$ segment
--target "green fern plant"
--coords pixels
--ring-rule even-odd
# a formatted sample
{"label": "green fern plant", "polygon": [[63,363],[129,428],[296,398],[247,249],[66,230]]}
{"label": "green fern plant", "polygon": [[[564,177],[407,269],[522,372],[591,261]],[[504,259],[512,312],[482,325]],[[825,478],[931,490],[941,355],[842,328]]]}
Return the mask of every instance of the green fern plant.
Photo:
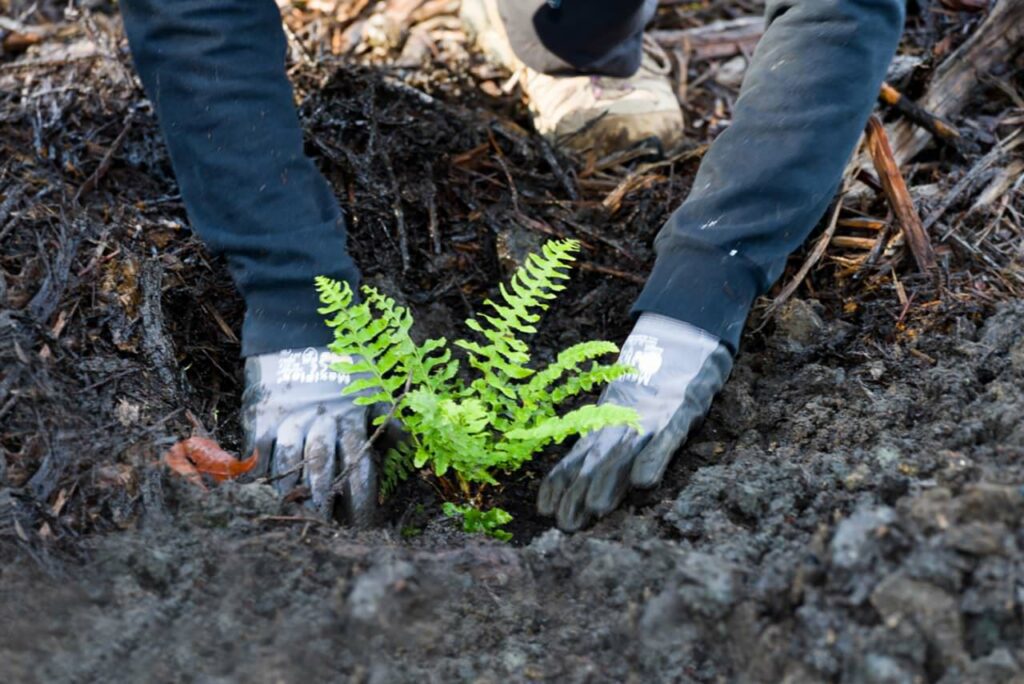
{"label": "green fern plant", "polygon": [[381,483],[384,496],[413,471],[428,468],[440,479],[452,474],[462,498],[477,503],[481,486],[498,484],[497,474],[516,470],[547,445],[610,425],[627,425],[640,430],[636,410],[611,404],[589,404],[561,414],[558,409],[565,401],[633,371],[627,365],[602,363],[598,360],[619,350],[612,342],[586,341],[564,350],[545,369],[533,369],[527,337],[535,332],[542,313],[565,287],[569,268],[580,245],[576,240],[557,240],[544,243],[540,254],[531,254],[506,285],[500,284],[498,301],[485,300],[486,312],[465,323],[479,338],[455,340],[454,347],[463,350],[468,367],[466,374],[445,337],[416,343],[410,335],[413,319],[409,311],[370,286],[363,286],[363,301],[357,302],[348,284],[318,276],[316,284],[323,305],[319,310],[334,333],[330,351],[351,360],[335,363],[335,371],[358,376],[343,392],[355,395],[358,405],[385,404],[389,410],[374,420],[377,426],[393,415],[410,436],[400,449],[389,451],[382,464]]}
{"label": "green fern plant", "polygon": [[447,517],[462,518],[464,531],[472,533],[481,533],[506,542],[512,540],[512,534],[502,528],[512,520],[512,516],[507,511],[496,507],[483,511],[471,505],[458,506],[450,502],[445,502],[441,508]]}

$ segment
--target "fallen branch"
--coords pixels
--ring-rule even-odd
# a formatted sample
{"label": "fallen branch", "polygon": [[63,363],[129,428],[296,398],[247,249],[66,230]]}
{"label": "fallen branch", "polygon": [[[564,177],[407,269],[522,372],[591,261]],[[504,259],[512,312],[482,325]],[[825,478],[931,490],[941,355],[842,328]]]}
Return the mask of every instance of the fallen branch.
{"label": "fallen branch", "polygon": [[1010,162],[1006,167],[999,169],[996,175],[978,196],[966,214],[972,216],[987,211],[1007,193],[1020,188],[1024,182],[1024,160],[1017,159]]}
{"label": "fallen branch", "polygon": [[703,26],[681,30],[654,30],[649,33],[661,46],[669,50],[680,48],[693,59],[708,59],[730,57],[739,54],[749,54],[754,48],[764,32],[765,22],[761,16],[754,16],[725,21],[717,21]]}
{"label": "fallen branch", "polygon": [[[966,42],[946,58],[936,70],[925,94],[917,103],[920,108],[941,119],[950,119],[960,112],[982,82],[981,77],[995,67],[1009,62],[1010,58],[1024,46],[1024,0],[998,0],[988,16]],[[888,135],[897,165],[902,166],[927,146],[933,134],[908,122],[898,122],[890,127]],[[866,159],[861,158],[858,166],[866,166]]]}
{"label": "fallen branch", "polygon": [[961,196],[966,191],[991,167],[1002,159],[1006,155],[1024,142],[1018,131],[995,146],[983,157],[975,163],[968,173],[947,192],[941,202],[924,221],[923,225],[925,230],[930,229]]}
{"label": "fallen branch", "polygon": [[961,141],[961,135],[957,129],[909,99],[891,85],[883,82],[879,96],[880,100],[891,107],[912,122],[924,128],[937,137],[949,143],[959,150]]}
{"label": "fallen branch", "polygon": [[942,5],[954,11],[971,12],[979,12],[988,8],[989,0],[939,0]]}
{"label": "fallen branch", "polygon": [[0,55],[9,55],[20,54],[32,46],[40,43],[57,32],[52,26],[43,27],[26,25],[19,21],[5,16],[0,16]]}

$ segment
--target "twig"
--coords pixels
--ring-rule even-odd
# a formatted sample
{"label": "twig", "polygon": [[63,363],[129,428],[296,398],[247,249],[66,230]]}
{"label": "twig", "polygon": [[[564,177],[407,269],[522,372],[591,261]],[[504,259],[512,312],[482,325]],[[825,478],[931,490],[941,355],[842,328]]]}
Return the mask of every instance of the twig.
{"label": "twig", "polygon": [[[614,250],[620,255],[635,265],[641,265],[643,262],[640,258],[622,246],[619,241],[608,237],[582,223],[573,220],[567,217],[563,217],[561,222],[587,237],[591,241],[603,244]],[[583,244],[588,244],[584,240]]]}
{"label": "twig", "polygon": [[24,194],[24,187],[16,187],[8,192],[6,197],[0,204],[0,225],[4,224],[10,214],[21,199]]}
{"label": "twig", "polygon": [[10,71],[17,71],[33,69],[41,69],[53,67],[63,67],[73,63],[88,61],[93,61],[99,59],[112,59],[111,57],[97,53],[84,55],[62,59],[46,60],[25,60],[17,61],[7,64],[0,64],[0,73]]}
{"label": "twig", "polygon": [[829,245],[841,248],[866,249],[872,249],[876,243],[876,239],[844,235],[835,235]]}
{"label": "twig", "polygon": [[317,61],[307,47],[301,40],[287,22],[280,22],[283,28],[289,42],[304,64],[306,66],[316,72],[322,72],[324,66]]}
{"label": "twig", "polygon": [[837,226],[841,227],[872,231],[877,232],[883,230],[890,221],[876,219],[869,217],[862,216],[860,217],[852,217],[840,219]]}
{"label": "twig", "polygon": [[303,458],[285,471],[279,473],[258,478],[256,481],[265,484],[269,484],[285,478],[300,471],[307,464],[312,462],[311,460]]}
{"label": "twig", "polygon": [[[1000,168],[993,179],[978,195],[967,213],[968,216],[975,215],[986,210],[998,201],[1008,193],[1013,193],[1024,184],[1024,160],[1016,159],[1011,161],[1005,166]],[[998,222],[993,222],[993,227]]]}
{"label": "twig", "polygon": [[114,156],[120,148],[134,122],[135,114],[134,109],[126,119],[123,127],[102,158],[98,167],[80,187],[73,198],[73,203],[78,204],[83,197],[94,190],[108,171],[112,163]]}
{"label": "twig", "polygon": [[240,344],[240,340],[235,333],[217,310],[207,303],[203,301],[202,307],[214,320],[221,331],[230,342],[234,344]]}
{"label": "twig", "polygon": [[654,138],[647,138],[636,143],[628,148],[614,151],[603,157],[594,161],[593,165],[589,165],[580,177],[588,177],[605,170],[624,165],[634,160],[646,158],[657,158],[659,162],[647,162],[650,163],[661,163],[665,161],[660,141]]}
{"label": "twig", "polygon": [[581,270],[601,273],[622,279],[635,284],[642,285],[646,282],[644,278],[635,274],[604,266],[587,262],[579,262],[575,265]]}
{"label": "twig", "polygon": [[854,174],[854,178],[862,183],[876,193],[881,194],[883,191],[882,185],[875,176],[871,172],[864,168],[858,168]]}
{"label": "twig", "polygon": [[879,96],[880,100],[893,108],[911,121],[926,129],[938,138],[949,143],[955,148],[959,150],[961,146],[961,135],[957,129],[906,97],[890,84],[883,82]]}
{"label": "twig", "polygon": [[519,194],[512,175],[508,166],[504,158],[504,154],[494,137],[492,130],[488,127],[488,136],[491,144],[495,151],[495,158],[499,164],[505,176],[508,183],[514,210],[519,214],[522,213],[519,201]]}
{"label": "twig", "polygon": [[442,251],[442,246],[438,226],[436,195],[436,188],[433,183],[433,166],[428,162],[425,171],[425,176],[427,184],[427,189],[425,193],[427,206],[428,220],[428,233],[431,239],[433,254],[440,255]]}
{"label": "twig", "polygon": [[654,30],[649,33],[659,44],[668,49],[682,47],[692,54],[695,59],[704,59],[730,57],[753,49],[762,36],[765,26],[764,19],[758,15],[725,21],[717,21],[703,26],[680,30]]}
{"label": "twig", "polygon": [[403,273],[408,271],[411,261],[409,251],[407,231],[405,222],[400,190],[397,181],[390,159],[382,150],[379,154],[384,163],[384,167],[390,182],[393,199],[392,209],[396,220],[396,231],[398,235],[398,241]]}
{"label": "twig", "polygon": [[632,173],[627,176],[610,192],[601,200],[602,207],[612,215],[616,214],[620,209],[623,201],[628,194],[642,190],[654,184],[666,180],[663,176],[649,172],[648,168],[641,171]]}
{"label": "twig", "polygon": [[571,201],[575,202],[579,200],[579,195],[575,185],[573,184],[568,175],[558,160],[549,142],[543,138],[539,138],[539,146],[543,157],[562,186]]}
{"label": "twig", "polygon": [[685,104],[687,100],[688,90],[688,78],[689,56],[691,49],[687,40],[681,48],[673,49],[670,54],[674,57],[677,78],[676,81],[675,91],[677,99],[681,105]]}
{"label": "twig", "polygon": [[[440,106],[441,104],[438,100],[424,92],[406,83],[400,79],[390,75],[383,75],[380,80],[384,86],[415,98],[425,105],[432,106]],[[457,112],[460,109],[456,108]]]}
{"label": "twig", "polygon": [[267,522],[284,522],[293,523],[291,522],[320,525],[328,525],[332,523],[329,520],[297,515],[260,515],[256,520]]}
{"label": "twig", "polygon": [[[14,406],[17,402],[20,396],[18,393],[12,393],[8,399],[3,405],[0,409],[0,418],[3,418]],[[0,458],[3,458],[2,454],[0,454]]]}
{"label": "twig", "polygon": [[875,242],[864,261],[859,266],[857,271],[853,277],[856,280],[865,272],[875,264],[885,250],[891,236],[894,224],[894,221],[887,221],[877,235]]}
{"label": "twig", "polygon": [[401,400],[411,390],[412,376],[411,372],[407,378],[405,385],[401,394],[394,402],[385,418],[376,429],[350,463],[335,479],[332,486],[332,490],[335,494],[342,492],[341,488],[346,480],[366,456],[370,454],[373,446],[383,433],[394,416]]}
{"label": "twig", "polygon": [[128,375],[138,373],[138,369],[133,367],[106,377],[79,389],[78,392],[82,393],[90,391],[99,387],[102,385],[108,385],[119,379]]}
{"label": "twig", "polygon": [[867,146],[887,198],[897,219],[900,223],[918,267],[923,272],[927,272],[935,268],[935,258],[931,243],[911,198],[893,155],[883,125],[877,117],[873,116],[869,119],[867,130]]}
{"label": "twig", "polygon": [[[44,279],[25,309],[40,326],[47,326],[51,316],[56,312],[69,282],[72,263],[77,255],[82,236],[88,229],[76,220],[73,224],[73,231],[70,235],[62,223],[59,228],[56,253]],[[53,252],[53,248],[45,247],[39,239],[39,253]]]}

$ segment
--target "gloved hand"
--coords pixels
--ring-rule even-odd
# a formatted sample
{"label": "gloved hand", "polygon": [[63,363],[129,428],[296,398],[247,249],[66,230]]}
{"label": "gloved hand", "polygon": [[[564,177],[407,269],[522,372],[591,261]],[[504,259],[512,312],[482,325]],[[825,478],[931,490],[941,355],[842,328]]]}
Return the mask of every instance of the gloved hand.
{"label": "gloved hand", "polygon": [[243,421],[248,454],[258,448],[260,473],[269,473],[278,492],[285,494],[301,482],[310,488],[309,506],[325,516],[330,515],[334,503],[333,480],[340,473],[349,473],[344,485],[343,500],[349,523],[364,526],[372,521],[377,495],[375,465],[368,441],[368,408],[354,404],[355,395],[343,395],[342,390],[352,379],[329,368],[339,358],[324,348],[307,348],[253,356],[246,359],[243,401]]}
{"label": "gloved hand", "polygon": [[646,313],[641,315],[622,348],[619,361],[636,369],[636,373],[618,379],[605,388],[599,403],[608,402],[637,409],[643,433],[624,427],[607,428],[585,435],[551,471],[543,481],[538,495],[538,510],[543,515],[555,515],[558,526],[569,532],[584,526],[592,516],[603,516],[618,506],[629,487],[650,488],[660,481],[673,454],[708,411],[713,398],[722,387],[732,369],[732,356],[728,348],[714,336],[686,323],[655,314]]}

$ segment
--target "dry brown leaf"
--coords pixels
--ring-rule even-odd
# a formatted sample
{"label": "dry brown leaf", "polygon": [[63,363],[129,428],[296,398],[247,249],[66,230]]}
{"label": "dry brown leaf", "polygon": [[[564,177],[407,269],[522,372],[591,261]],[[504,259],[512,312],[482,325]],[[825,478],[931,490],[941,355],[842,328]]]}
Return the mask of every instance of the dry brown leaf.
{"label": "dry brown leaf", "polygon": [[252,470],[258,461],[258,450],[248,458],[243,460],[224,450],[214,440],[203,437],[193,437],[175,444],[164,456],[163,461],[169,468],[195,485],[205,489],[202,478],[204,474],[211,476],[217,482],[235,478]]}

